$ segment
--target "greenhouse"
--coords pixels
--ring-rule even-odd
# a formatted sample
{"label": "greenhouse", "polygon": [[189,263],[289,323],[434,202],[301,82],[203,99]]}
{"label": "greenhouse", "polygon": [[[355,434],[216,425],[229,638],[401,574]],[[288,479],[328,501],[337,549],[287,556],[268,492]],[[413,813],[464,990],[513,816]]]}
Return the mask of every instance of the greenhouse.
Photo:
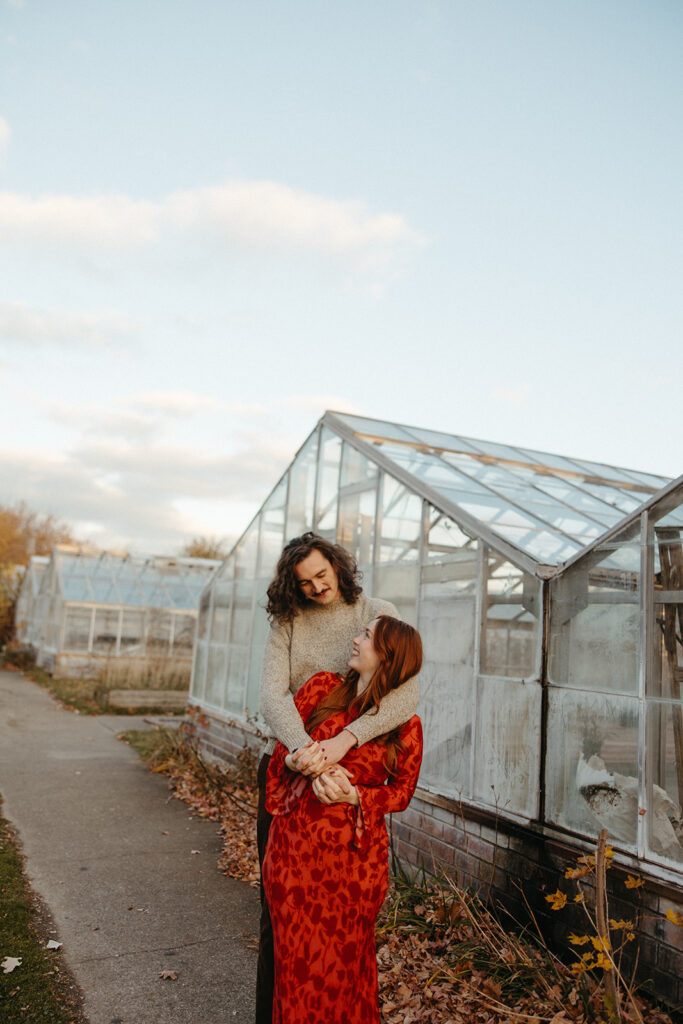
{"label": "greenhouse", "polygon": [[480,852],[468,859],[505,864],[499,848],[525,850],[526,838],[551,837],[580,851],[604,826],[625,864],[651,865],[658,878],[680,887],[683,864],[683,708],[681,704],[683,600],[683,483],[647,473],[340,413],[327,411],[201,596],[191,695],[208,717],[205,744],[219,754],[235,749],[235,727],[255,745],[260,668],[266,632],[265,593],[284,542],[310,529],[347,547],[357,558],[366,592],[390,600],[422,634],[426,656],[420,681],[425,750],[418,795],[395,829],[403,855],[416,863],[429,851],[435,862],[458,867],[456,816],[475,822]]}
{"label": "greenhouse", "polygon": [[49,563],[49,558],[45,556],[32,556],[23,576],[17,600],[15,615],[15,628],[18,641],[23,645],[29,648],[35,648],[37,639],[37,600],[42,577]]}
{"label": "greenhouse", "polygon": [[33,604],[33,614],[27,617],[26,628],[36,651],[38,665],[58,676],[100,677],[105,672],[109,678],[136,678],[152,671],[157,676],[189,676],[200,593],[219,563],[210,560],[96,552],[65,545],[57,545],[45,566]]}

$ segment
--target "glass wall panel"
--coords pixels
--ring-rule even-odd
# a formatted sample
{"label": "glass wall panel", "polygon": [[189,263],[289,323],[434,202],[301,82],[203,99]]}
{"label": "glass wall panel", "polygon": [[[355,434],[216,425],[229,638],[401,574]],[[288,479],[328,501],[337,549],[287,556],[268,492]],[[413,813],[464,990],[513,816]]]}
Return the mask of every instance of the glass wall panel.
{"label": "glass wall panel", "polygon": [[287,488],[287,480],[283,479],[263,507],[260,518],[258,573],[260,577],[272,578],[284,544],[285,512],[285,504]]}
{"label": "glass wall panel", "polygon": [[228,648],[223,645],[210,644],[208,650],[208,655],[206,675],[206,682],[204,696],[205,701],[220,710],[224,710],[226,699],[226,676]]}
{"label": "glass wall panel", "polygon": [[226,704],[227,710],[244,717],[246,705],[246,691],[249,662],[249,647],[243,645],[231,644],[229,650],[229,666]]}
{"label": "glass wall panel", "polygon": [[269,627],[268,618],[265,609],[267,600],[266,589],[270,581],[268,578],[256,582],[256,601],[253,619],[245,705],[249,715],[254,716],[258,713],[260,678],[264,649]]}
{"label": "glass wall panel", "polygon": [[421,577],[418,627],[423,639],[425,659],[420,677],[421,696],[420,711],[424,723],[425,749],[422,772],[423,781],[440,792],[467,797],[471,795],[470,771],[476,622],[476,593],[479,568],[478,544],[459,529],[456,524],[432,507],[425,504],[425,524],[426,536]]}
{"label": "glass wall panel", "polygon": [[640,532],[637,524],[603,544],[550,583],[549,677],[552,683],[589,689],[636,694],[638,689],[640,610]]}
{"label": "glass wall panel", "polygon": [[229,639],[232,603],[233,582],[219,579],[212,588],[213,611],[211,621],[210,639],[212,644],[227,644]]}
{"label": "glass wall panel", "polygon": [[451,592],[448,582],[422,585],[419,609],[419,627],[426,657],[420,675],[420,712],[423,722],[425,745],[422,772],[422,780],[441,793],[467,797],[470,793],[470,766],[472,699],[476,614],[474,597]]}
{"label": "glass wall panel", "polygon": [[479,679],[477,686],[475,745],[473,768],[473,796],[501,811],[509,810],[533,819],[538,812],[541,735],[541,687],[539,682],[514,682],[509,679]]}
{"label": "glass wall panel", "polygon": [[651,557],[654,575],[649,588],[652,615],[650,627],[651,649],[647,677],[647,807],[647,844],[652,852],[678,863],[683,862],[683,556],[683,505],[670,508],[677,496],[675,491],[662,505],[662,512],[653,514],[653,527],[649,532],[649,541],[653,546]]}
{"label": "glass wall panel", "polygon": [[198,616],[198,639],[204,641],[208,640],[211,611],[211,600],[212,588],[207,588],[201,596],[200,600]]}
{"label": "glass wall panel", "polygon": [[185,614],[176,614],[173,618],[174,633],[173,638],[173,652],[182,655],[186,656],[191,653],[193,645],[195,633],[196,620],[194,616]]}
{"label": "glass wall panel", "polygon": [[120,643],[119,648],[121,654],[125,656],[142,656],[144,652],[144,611],[122,611]]}
{"label": "glass wall panel", "polygon": [[417,562],[419,555],[419,547],[422,522],[422,498],[388,475],[383,473],[380,488],[380,502],[378,520],[378,546],[376,554],[376,563]]}
{"label": "glass wall panel", "polygon": [[258,547],[259,522],[257,518],[240,539],[235,550],[235,579],[252,580],[255,578]]}
{"label": "glass wall panel", "polygon": [[207,651],[207,644],[203,642],[197,642],[194,652],[190,694],[193,698],[198,701],[204,700],[206,677]]}
{"label": "glass wall panel", "polygon": [[115,655],[116,648],[119,631],[120,609],[97,608],[95,614],[92,650],[100,654]]}
{"label": "glass wall panel", "polygon": [[[90,632],[93,609],[89,608],[71,607],[66,609],[63,647],[64,651],[89,651]],[[49,641],[49,636],[45,638]]]}
{"label": "glass wall panel", "polygon": [[287,540],[300,535],[312,528],[315,494],[318,440],[316,431],[307,441],[292,464],[289,470],[289,492],[287,505],[286,532]]}
{"label": "glass wall panel", "polygon": [[252,606],[255,582],[251,581],[235,581],[235,587],[232,624],[230,638],[232,643],[243,645],[249,645],[252,620]]}
{"label": "glass wall panel", "polygon": [[171,613],[151,607],[148,611],[147,642],[147,653],[152,657],[167,657],[170,653],[171,621]]}
{"label": "glass wall panel", "polygon": [[683,708],[680,702],[666,702],[650,700],[647,705],[647,773],[648,783],[647,804],[648,812],[646,820],[648,847],[653,853],[664,856],[679,863],[683,863],[683,819],[682,814],[683,792],[683,762],[681,758],[681,741],[683,737]]}
{"label": "glass wall panel", "polygon": [[359,565],[364,568],[371,566],[373,561],[376,503],[376,490],[373,484],[373,490],[354,490],[346,494],[342,493],[340,497],[338,542],[354,555]]}
{"label": "glass wall panel", "polygon": [[539,628],[541,612],[541,590],[539,581],[489,549],[485,565],[485,588],[483,597],[480,666],[481,674],[527,679],[537,674],[539,657]]}
{"label": "glass wall panel", "polygon": [[358,484],[364,484],[368,485],[376,480],[378,469],[377,465],[347,443],[344,443],[343,447],[341,473],[341,488]]}
{"label": "glass wall panel", "polygon": [[326,428],[321,431],[314,527],[315,531],[326,538],[334,541],[336,539],[339,478],[342,444],[341,439]]}
{"label": "glass wall panel", "polygon": [[550,687],[549,692],[546,774],[546,816],[549,821],[595,837],[602,827],[607,828],[610,840],[632,849],[636,846],[638,815],[638,766],[639,700],[599,693],[588,693]]}

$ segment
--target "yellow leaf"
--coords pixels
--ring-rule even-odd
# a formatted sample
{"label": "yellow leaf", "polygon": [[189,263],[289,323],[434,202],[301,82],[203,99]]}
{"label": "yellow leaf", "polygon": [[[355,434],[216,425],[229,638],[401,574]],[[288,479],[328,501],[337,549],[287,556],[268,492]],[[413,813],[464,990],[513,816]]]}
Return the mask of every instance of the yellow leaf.
{"label": "yellow leaf", "polygon": [[683,928],[683,914],[678,913],[672,909],[668,909],[666,913],[667,919],[675,925]]}
{"label": "yellow leaf", "polygon": [[599,950],[610,951],[612,947],[608,937],[593,936],[591,940],[595,950]]}
{"label": "yellow leaf", "polygon": [[552,910],[558,910],[563,908],[567,901],[567,895],[558,889],[556,892],[545,897],[546,901],[550,903]]}
{"label": "yellow leaf", "polygon": [[584,945],[590,941],[590,937],[587,935],[583,935],[579,936],[572,933],[569,934],[569,940],[572,945],[580,946]]}
{"label": "yellow leaf", "polygon": [[610,858],[614,857],[614,853],[613,848],[609,847],[605,847],[605,857],[609,859]]}
{"label": "yellow leaf", "polygon": [[609,919],[610,927],[614,930],[629,929],[633,929],[633,922],[622,919],[620,920]]}
{"label": "yellow leaf", "polygon": [[597,957],[595,966],[601,968],[606,971],[611,970],[613,966],[611,960],[603,953],[599,953]]}
{"label": "yellow leaf", "polygon": [[637,879],[629,874],[625,881],[625,887],[629,889],[633,889],[641,887],[644,883],[642,879]]}

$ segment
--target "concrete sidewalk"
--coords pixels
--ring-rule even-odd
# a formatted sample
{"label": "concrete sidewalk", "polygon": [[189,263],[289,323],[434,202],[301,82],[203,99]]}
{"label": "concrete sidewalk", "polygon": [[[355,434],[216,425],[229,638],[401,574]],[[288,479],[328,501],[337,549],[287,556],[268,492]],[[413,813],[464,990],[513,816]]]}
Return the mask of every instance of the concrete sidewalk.
{"label": "concrete sidewalk", "polygon": [[[258,934],[258,898],[255,889],[219,874],[216,862],[220,847],[216,824],[193,818],[185,805],[170,796],[166,778],[150,774],[130,747],[115,738],[118,732],[140,726],[143,719],[124,716],[82,716],[62,710],[46,692],[15,672],[0,672],[0,793],[4,799],[4,816],[18,828],[32,884],[52,912],[66,959],[85,995],[85,1010],[91,1024],[246,1024],[252,1022],[256,956],[251,938]],[[171,969],[179,974],[176,981],[160,979],[160,972]]]}

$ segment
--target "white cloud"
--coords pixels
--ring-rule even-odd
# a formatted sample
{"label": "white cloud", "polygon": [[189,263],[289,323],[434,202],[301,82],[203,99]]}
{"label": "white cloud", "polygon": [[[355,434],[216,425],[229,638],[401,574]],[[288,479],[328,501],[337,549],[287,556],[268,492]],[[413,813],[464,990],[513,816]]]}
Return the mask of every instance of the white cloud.
{"label": "white cloud", "polygon": [[4,5],[12,9],[19,10],[24,8],[26,0],[4,0]]}
{"label": "white cloud", "polygon": [[419,244],[421,239],[398,213],[371,213],[361,202],[338,200],[298,190],[273,182],[231,182],[216,187],[176,192],[158,202],[134,200],[122,195],[85,197],[50,195],[33,198],[18,193],[0,192],[0,240],[25,243],[52,243],[110,249],[149,245],[178,232],[217,235],[226,245],[271,247],[293,247],[356,258],[364,262],[381,263],[397,248]]}
{"label": "white cloud", "polygon": [[14,343],[36,345],[52,344],[69,347],[97,349],[114,346],[120,346],[122,342],[132,337],[136,329],[135,321],[125,315],[108,311],[93,313],[80,311],[44,310],[36,309],[19,302],[0,303],[0,339]]}
{"label": "white cloud", "polygon": [[8,122],[4,118],[0,116],[0,162],[2,162],[6,151],[9,145],[10,135],[10,128]]}
{"label": "white cloud", "polygon": [[[239,536],[279,479],[326,407],[352,409],[342,395],[299,395],[264,404],[223,403],[189,391],[147,392],[125,397],[109,405],[53,403],[45,407],[50,418],[77,430],[76,439],[69,451],[0,449],[0,504],[22,499],[39,512],[52,512],[69,523],[80,538],[104,546],[162,553],[176,553],[188,538],[204,533],[233,537]],[[173,443],[164,436],[179,420],[190,416],[199,417],[216,443]]]}
{"label": "white cloud", "polygon": [[154,242],[159,238],[163,211],[157,204],[132,200],[124,196],[75,197],[69,196],[44,196],[32,198],[17,193],[3,192],[0,196],[0,241],[52,243],[102,248],[126,248]]}

